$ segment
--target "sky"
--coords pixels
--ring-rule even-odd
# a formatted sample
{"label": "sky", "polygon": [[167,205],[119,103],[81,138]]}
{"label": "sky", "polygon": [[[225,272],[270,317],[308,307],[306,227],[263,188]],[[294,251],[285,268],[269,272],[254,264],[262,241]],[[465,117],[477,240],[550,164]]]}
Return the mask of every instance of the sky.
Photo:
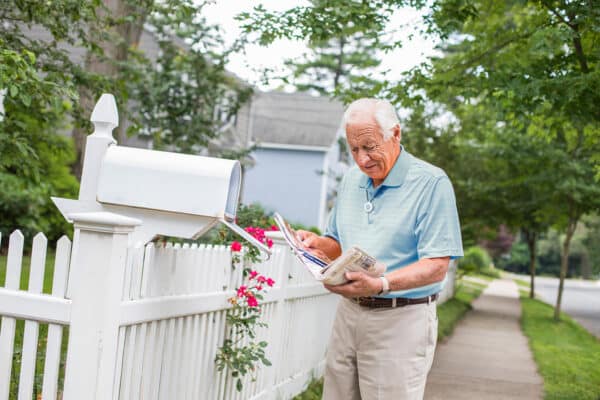
{"label": "sky", "polygon": [[[281,86],[281,81],[262,82],[261,71],[268,67],[276,73],[285,73],[284,60],[299,57],[307,51],[306,43],[286,40],[279,40],[267,47],[252,45],[247,46],[245,54],[239,53],[230,57],[228,69],[243,79],[262,90],[271,90]],[[306,5],[307,1],[297,0],[216,0],[205,8],[204,13],[209,23],[213,23],[221,25],[226,42],[231,44],[240,33],[239,23],[233,19],[238,14],[245,11],[249,11],[255,6],[259,4],[270,10],[285,10],[300,5]],[[390,70],[388,77],[398,76],[404,71],[426,60],[428,56],[434,54],[434,42],[416,34],[412,40],[404,40],[403,47],[392,52],[382,55],[381,71]],[[407,9],[398,12],[392,19],[391,27],[397,27],[392,39],[406,38],[420,26],[421,14],[415,10]],[[294,90],[287,86],[286,91]]]}

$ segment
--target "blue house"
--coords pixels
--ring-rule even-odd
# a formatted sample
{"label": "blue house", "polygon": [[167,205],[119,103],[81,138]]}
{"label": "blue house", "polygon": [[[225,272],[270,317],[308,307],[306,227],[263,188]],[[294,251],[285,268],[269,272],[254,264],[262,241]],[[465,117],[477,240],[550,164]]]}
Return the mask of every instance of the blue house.
{"label": "blue house", "polygon": [[315,226],[323,229],[327,220],[327,213],[332,206],[338,181],[344,171],[348,168],[349,160],[345,145],[345,138],[340,135],[339,126],[343,112],[343,106],[340,102],[323,97],[317,97],[303,93],[257,92],[249,105],[240,111],[237,116],[236,126],[238,134],[245,133],[249,143],[255,146],[255,150],[251,153],[251,166],[245,167],[242,195],[243,204],[259,203],[268,211],[279,211],[289,222],[300,223],[308,227]]}

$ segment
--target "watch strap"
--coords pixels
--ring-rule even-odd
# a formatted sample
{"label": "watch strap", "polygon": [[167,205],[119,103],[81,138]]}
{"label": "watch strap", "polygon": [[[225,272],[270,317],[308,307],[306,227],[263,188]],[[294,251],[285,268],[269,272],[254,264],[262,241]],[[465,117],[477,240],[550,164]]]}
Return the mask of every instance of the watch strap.
{"label": "watch strap", "polygon": [[381,276],[380,278],[382,282],[382,290],[377,294],[380,295],[385,295],[389,294],[390,291],[389,282],[385,276]]}

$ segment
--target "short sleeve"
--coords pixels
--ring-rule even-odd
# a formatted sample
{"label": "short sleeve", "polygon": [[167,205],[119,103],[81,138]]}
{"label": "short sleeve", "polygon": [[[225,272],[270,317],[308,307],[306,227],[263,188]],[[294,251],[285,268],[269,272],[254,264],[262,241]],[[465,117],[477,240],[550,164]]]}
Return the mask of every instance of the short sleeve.
{"label": "short sleeve", "polygon": [[329,216],[328,223],[325,230],[324,236],[330,237],[337,241],[339,243],[340,241],[337,226],[337,216],[336,218],[337,202],[336,204],[331,211]]}
{"label": "short sleeve", "polygon": [[417,242],[418,259],[450,256],[451,259],[462,257],[463,253],[460,226],[454,191],[451,183],[447,176],[443,176],[435,179],[431,183],[431,190],[425,192],[425,197],[420,208],[415,231]]}

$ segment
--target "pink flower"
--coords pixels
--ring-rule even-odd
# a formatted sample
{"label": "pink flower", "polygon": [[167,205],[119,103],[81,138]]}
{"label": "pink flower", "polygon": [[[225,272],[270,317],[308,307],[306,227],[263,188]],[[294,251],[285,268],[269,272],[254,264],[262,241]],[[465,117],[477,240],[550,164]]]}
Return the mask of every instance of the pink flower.
{"label": "pink flower", "polygon": [[270,228],[271,231],[279,231],[279,229],[276,225],[272,225]]}
{"label": "pink flower", "polygon": [[258,291],[262,290],[262,285],[257,285],[256,288]]}
{"label": "pink flower", "polygon": [[252,270],[251,272],[250,270],[250,275],[249,279],[251,279],[251,280],[257,277],[255,276],[258,275],[258,272],[254,270]]}
{"label": "pink flower", "polygon": [[267,282],[267,280],[264,276],[260,275],[259,277],[258,275],[257,282],[259,283],[263,283]]}
{"label": "pink flower", "polygon": [[247,294],[246,293],[247,287],[243,285],[237,289],[237,296],[241,298],[242,297]]}
{"label": "pink flower", "polygon": [[267,285],[270,287],[272,287],[274,285],[275,281],[273,279],[269,278],[266,281]]}
{"label": "pink flower", "polygon": [[247,303],[249,307],[256,307],[258,306],[258,302],[256,298],[254,296],[250,295],[251,296],[247,296]]}
{"label": "pink flower", "polygon": [[241,243],[236,241],[233,241],[231,244],[231,251],[236,252],[237,252],[241,251],[242,247]]}
{"label": "pink flower", "polygon": [[273,245],[273,241],[269,238],[267,238],[267,245],[270,249]]}

